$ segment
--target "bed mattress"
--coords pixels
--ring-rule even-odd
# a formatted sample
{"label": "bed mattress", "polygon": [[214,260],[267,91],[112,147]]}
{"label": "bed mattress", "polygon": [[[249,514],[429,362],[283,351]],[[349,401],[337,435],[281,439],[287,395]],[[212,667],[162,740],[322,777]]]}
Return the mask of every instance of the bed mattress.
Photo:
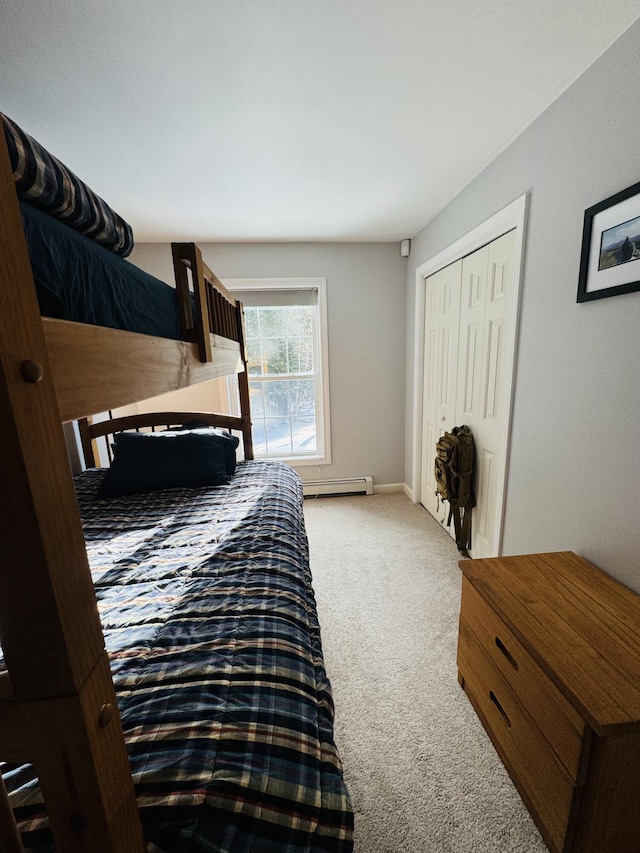
{"label": "bed mattress", "polygon": [[64,223],[25,202],[19,202],[41,314],[45,316],[179,340],[181,336],[180,321],[175,289],[69,227]]}
{"label": "bed mattress", "polygon": [[[231,484],[211,489],[173,490],[106,501],[94,499],[103,472],[87,471],[76,482],[90,562],[127,744],[137,798],[149,851],[288,853],[352,850],[353,815],[333,735],[333,701],[322,657],[320,632],[309,568],[300,479],[287,465],[257,461],[240,463]],[[3,774],[26,845],[32,850],[50,850],[51,842],[33,768],[4,766]]]}

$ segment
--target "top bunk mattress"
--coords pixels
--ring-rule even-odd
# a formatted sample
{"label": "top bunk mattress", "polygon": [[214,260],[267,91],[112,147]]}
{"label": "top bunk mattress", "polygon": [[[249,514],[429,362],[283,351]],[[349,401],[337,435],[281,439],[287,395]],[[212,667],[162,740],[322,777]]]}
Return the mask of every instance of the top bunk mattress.
{"label": "top bunk mattress", "polygon": [[107,327],[177,340],[181,339],[180,319],[175,289],[144,271],[58,220],[28,203],[21,201],[20,207],[41,314],[48,317]]}
{"label": "top bunk mattress", "polygon": [[[333,701],[323,659],[302,508],[302,484],[293,470],[280,462],[241,462],[230,484],[214,488],[177,489],[104,501],[95,498],[103,472],[91,469],[77,479],[77,490],[91,568],[148,851],[156,853],[315,853],[352,851],[353,814],[333,736]],[[27,850],[50,851],[51,844],[41,796],[32,766],[4,766],[2,770]]]}

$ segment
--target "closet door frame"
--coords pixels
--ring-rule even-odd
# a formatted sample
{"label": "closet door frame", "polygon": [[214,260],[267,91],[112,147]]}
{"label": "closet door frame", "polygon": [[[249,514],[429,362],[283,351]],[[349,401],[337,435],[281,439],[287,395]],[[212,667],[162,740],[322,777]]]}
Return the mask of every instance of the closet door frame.
{"label": "closet door frame", "polygon": [[414,320],[413,447],[412,471],[413,493],[409,495],[414,502],[420,502],[422,454],[422,426],[424,367],[423,363],[426,280],[429,276],[491,242],[511,230],[516,229],[514,261],[514,286],[509,329],[506,375],[508,397],[502,445],[504,453],[503,478],[498,487],[496,521],[497,527],[498,557],[502,551],[504,509],[508,469],[518,330],[519,325],[520,293],[523,275],[524,245],[528,197],[526,193],[417,268],[415,293]]}

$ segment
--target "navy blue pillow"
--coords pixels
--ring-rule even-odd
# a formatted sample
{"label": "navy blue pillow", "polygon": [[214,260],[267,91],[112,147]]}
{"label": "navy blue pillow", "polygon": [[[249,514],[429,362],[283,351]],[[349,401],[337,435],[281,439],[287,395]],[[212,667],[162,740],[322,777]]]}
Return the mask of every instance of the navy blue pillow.
{"label": "navy blue pillow", "polygon": [[224,454],[226,470],[231,477],[235,474],[237,461],[236,456],[236,451],[239,445],[239,438],[236,436],[210,426],[202,421],[194,420],[186,423],[180,428],[181,430],[202,431],[206,431],[211,435],[216,436]]}
{"label": "navy blue pillow", "polygon": [[115,436],[113,462],[105,474],[97,494],[97,498],[112,498],[145,492],[176,488],[195,488],[228,484],[232,480],[227,470],[224,451],[218,436],[207,430],[167,431],[155,433],[121,433]]}

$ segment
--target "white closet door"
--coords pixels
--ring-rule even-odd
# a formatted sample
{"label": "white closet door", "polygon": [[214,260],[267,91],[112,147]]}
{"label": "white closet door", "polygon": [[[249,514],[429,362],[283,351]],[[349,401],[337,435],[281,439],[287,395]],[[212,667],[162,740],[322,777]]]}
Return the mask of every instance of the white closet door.
{"label": "white closet door", "polygon": [[511,231],[488,245],[488,271],[481,366],[481,393],[479,419],[475,430],[477,459],[476,484],[476,506],[473,516],[473,540],[472,557],[495,556],[498,552],[506,460],[509,398],[511,391],[507,374],[510,355],[509,348],[512,301],[514,297],[514,260],[516,231]]}
{"label": "white closet door", "polygon": [[[476,450],[476,506],[473,511],[471,555],[475,558],[498,555],[504,489],[510,384],[507,376],[511,354],[509,349],[514,280],[515,231],[512,231],[426,279],[421,502],[441,524],[448,518],[448,505],[437,500],[433,470],[436,441],[444,431],[465,424],[473,431]],[[454,536],[453,525],[448,531]]]}
{"label": "white closet door", "polygon": [[[443,433],[455,426],[460,297],[462,262],[458,261],[426,279],[423,411],[423,440],[421,490],[421,502],[432,514],[436,515],[438,502],[435,492],[434,463],[436,442]],[[443,515],[442,504],[440,514]]]}

